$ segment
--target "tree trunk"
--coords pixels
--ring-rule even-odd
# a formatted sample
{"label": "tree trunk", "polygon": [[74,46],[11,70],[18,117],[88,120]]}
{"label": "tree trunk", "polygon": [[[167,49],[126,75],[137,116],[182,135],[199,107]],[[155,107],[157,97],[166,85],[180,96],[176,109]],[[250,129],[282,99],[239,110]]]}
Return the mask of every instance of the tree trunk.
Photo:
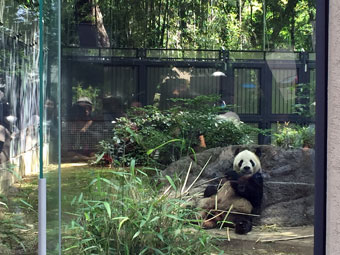
{"label": "tree trunk", "polygon": [[289,17],[291,17],[298,2],[298,0],[289,0],[284,10],[285,11],[282,11],[278,18],[273,19],[272,23],[276,25],[273,26],[273,32],[271,36],[273,39],[278,38],[280,31],[281,33],[282,28],[288,25],[290,20]]}
{"label": "tree trunk", "polygon": [[103,16],[100,9],[99,5],[95,4],[93,0],[79,0],[76,2],[75,11],[76,21],[78,24],[78,28],[80,47],[110,47],[110,41],[103,22]]}
{"label": "tree trunk", "polygon": [[[164,14],[163,22],[161,30],[160,46],[161,45],[162,47],[164,43],[164,39],[166,28],[168,23],[168,19],[169,13],[168,14],[169,8],[169,0],[167,0],[166,3]],[[165,43],[167,49],[168,46],[168,35],[167,33],[166,45]],[[168,29],[167,30],[168,32]]]}
{"label": "tree trunk", "polygon": [[98,41],[99,47],[110,47],[110,40],[109,38],[103,22],[103,17],[98,4],[93,7],[93,15],[95,15],[96,19],[96,26],[98,33]]}

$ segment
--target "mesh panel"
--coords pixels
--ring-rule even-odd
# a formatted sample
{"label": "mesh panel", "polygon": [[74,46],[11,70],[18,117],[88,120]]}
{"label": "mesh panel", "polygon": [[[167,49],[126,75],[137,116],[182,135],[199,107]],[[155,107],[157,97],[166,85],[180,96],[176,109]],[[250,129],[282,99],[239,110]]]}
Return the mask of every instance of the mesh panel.
{"label": "mesh panel", "polygon": [[83,121],[64,121],[63,126],[62,135],[63,133],[62,142],[62,146],[63,150],[68,151],[81,151],[85,152],[90,151],[94,151],[98,149],[98,145],[101,140],[107,140],[111,138],[112,134],[112,127],[113,129],[112,123],[108,122],[100,121],[93,121],[92,125],[88,129],[86,132],[80,132],[81,128],[84,126],[85,122]]}

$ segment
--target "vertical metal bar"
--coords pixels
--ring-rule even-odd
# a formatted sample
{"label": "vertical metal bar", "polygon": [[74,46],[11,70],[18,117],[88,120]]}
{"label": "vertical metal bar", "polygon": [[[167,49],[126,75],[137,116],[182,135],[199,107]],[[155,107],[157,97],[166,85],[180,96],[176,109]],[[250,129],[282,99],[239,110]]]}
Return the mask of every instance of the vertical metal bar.
{"label": "vertical metal bar", "polygon": [[58,183],[59,181],[58,190],[58,222],[59,220],[58,229],[59,227],[58,234],[58,247],[59,255],[61,255],[61,240],[62,242],[61,233],[61,224],[62,216],[61,218],[62,213],[61,200],[61,150],[61,135],[62,137],[61,128],[61,0],[58,0],[58,6],[57,4],[58,12],[58,18],[57,16],[58,22],[58,41],[57,45],[58,49],[58,77],[57,94],[58,103],[57,107],[58,111],[57,115],[58,117]]}
{"label": "vertical metal bar", "polygon": [[328,68],[328,28],[329,6],[329,0],[317,0],[316,3],[317,14],[316,27],[316,57],[316,68],[317,72],[316,77],[316,128],[315,155],[316,153],[315,162],[315,212],[314,216],[315,220],[314,225],[314,254],[325,254],[326,250],[326,202],[327,160],[327,90],[328,78],[327,74]]}
{"label": "vertical metal bar", "polygon": [[40,117],[39,124],[39,164],[39,179],[38,210],[38,220],[39,224],[38,235],[38,255],[46,255],[46,181],[43,177],[43,149],[44,145],[43,132],[43,121],[44,107],[43,109],[44,101],[44,88],[43,84],[44,80],[43,78],[44,64],[44,46],[43,42],[44,38],[43,23],[43,0],[39,0],[39,113]]}
{"label": "vertical metal bar", "polygon": [[[227,104],[235,105],[235,99],[234,80],[234,70],[233,65],[230,61],[229,58],[225,58],[225,64],[227,67],[227,71],[226,69],[227,75],[228,76],[224,79],[225,81],[224,87],[225,95],[225,99]],[[237,112],[236,108],[235,110],[234,108],[233,111]],[[227,52],[228,54],[229,56],[229,52]]]}
{"label": "vertical metal bar", "polygon": [[254,81],[255,85],[256,97],[254,101],[254,109],[256,109],[256,114],[259,114],[259,102],[261,98],[260,93],[261,92],[260,89],[260,69],[255,69],[255,77],[256,77]]}
{"label": "vertical metal bar", "polygon": [[44,35],[43,26],[43,0],[40,0],[39,3],[39,79],[39,99],[40,105],[39,109],[40,121],[39,126],[40,124],[39,134],[40,138],[39,142],[40,148],[40,167],[39,178],[43,179],[43,118],[44,110],[43,112],[44,88],[43,84],[44,80],[43,78],[44,64],[44,41],[43,43],[44,38],[43,33]]}
{"label": "vertical metal bar", "polygon": [[46,179],[44,178],[40,178],[38,182],[38,220],[39,224],[38,241],[38,254],[41,255],[46,255]]}
{"label": "vertical metal bar", "polygon": [[[272,111],[272,100],[266,100],[271,97],[272,91],[272,73],[267,63],[260,66],[260,86],[261,90],[260,95],[260,110],[261,120],[259,124],[259,128],[263,129],[267,129],[270,128]],[[260,135],[259,138],[259,144],[270,143],[270,136],[265,137],[264,135]]]}
{"label": "vertical metal bar", "polygon": [[251,69],[247,68],[249,69],[245,69],[245,77],[244,77],[245,79],[243,85],[244,83],[245,100],[246,113],[250,114],[254,112],[252,111],[250,101],[251,101],[250,96],[249,90],[247,86],[248,82],[249,84],[250,73]]}
{"label": "vertical metal bar", "polygon": [[147,96],[147,67],[145,61],[142,61],[138,66],[138,87],[139,101],[143,104],[141,105],[146,105],[148,101]]}
{"label": "vertical metal bar", "polygon": [[241,109],[239,99],[239,92],[238,85],[239,75],[239,71],[238,73],[239,68],[234,68],[233,71],[233,77],[234,93],[234,102],[236,106],[236,112],[240,114],[241,113]]}
{"label": "vertical metal bar", "polygon": [[242,68],[238,68],[237,71],[238,74],[237,79],[237,84],[236,89],[237,87],[238,100],[240,107],[240,113],[243,114],[244,112],[244,97],[243,93],[242,86],[239,85],[241,85],[243,80],[244,72]]}

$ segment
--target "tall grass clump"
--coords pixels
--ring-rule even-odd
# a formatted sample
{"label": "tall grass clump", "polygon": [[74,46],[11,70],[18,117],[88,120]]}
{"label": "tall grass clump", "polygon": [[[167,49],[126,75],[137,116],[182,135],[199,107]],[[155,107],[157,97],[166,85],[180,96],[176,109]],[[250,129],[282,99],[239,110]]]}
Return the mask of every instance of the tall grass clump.
{"label": "tall grass clump", "polygon": [[[70,235],[65,237],[64,254],[171,254],[210,254],[214,248],[210,241],[211,237],[197,225],[192,222],[195,217],[195,211],[186,207],[184,201],[179,197],[174,196],[170,197],[168,192],[161,191],[162,187],[157,180],[158,175],[153,172],[153,176],[143,171],[136,169],[133,161],[129,171],[110,171],[110,178],[98,177],[90,183],[90,196],[81,194],[73,199],[72,203],[76,208],[75,218],[68,229]],[[167,176],[171,189],[177,190],[175,183],[171,178]]]}

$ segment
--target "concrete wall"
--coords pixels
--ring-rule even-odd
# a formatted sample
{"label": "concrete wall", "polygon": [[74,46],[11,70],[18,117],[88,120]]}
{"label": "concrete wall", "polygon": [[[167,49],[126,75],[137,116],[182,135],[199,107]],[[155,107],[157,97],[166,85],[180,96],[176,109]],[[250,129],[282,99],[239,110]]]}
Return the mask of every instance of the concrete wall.
{"label": "concrete wall", "polygon": [[[15,182],[19,180],[22,176],[35,175],[39,174],[39,168],[40,164],[39,157],[39,147],[35,147],[18,156],[10,159],[10,161],[6,163],[0,164],[0,194],[7,192],[9,187]],[[44,144],[43,156],[43,160],[44,166],[49,166],[49,144]]]}
{"label": "concrete wall", "polygon": [[328,87],[328,120],[327,159],[327,218],[326,235],[327,255],[331,255],[340,254],[340,171],[340,158],[339,154],[340,150],[340,47],[340,0],[330,0],[329,19],[329,69],[328,76],[329,80]]}
{"label": "concrete wall", "polygon": [[8,189],[14,182],[18,181],[21,177],[33,174],[37,174],[39,171],[39,148],[37,147],[28,151],[14,158],[11,158],[9,162],[1,164],[0,169],[0,193],[6,193]]}

